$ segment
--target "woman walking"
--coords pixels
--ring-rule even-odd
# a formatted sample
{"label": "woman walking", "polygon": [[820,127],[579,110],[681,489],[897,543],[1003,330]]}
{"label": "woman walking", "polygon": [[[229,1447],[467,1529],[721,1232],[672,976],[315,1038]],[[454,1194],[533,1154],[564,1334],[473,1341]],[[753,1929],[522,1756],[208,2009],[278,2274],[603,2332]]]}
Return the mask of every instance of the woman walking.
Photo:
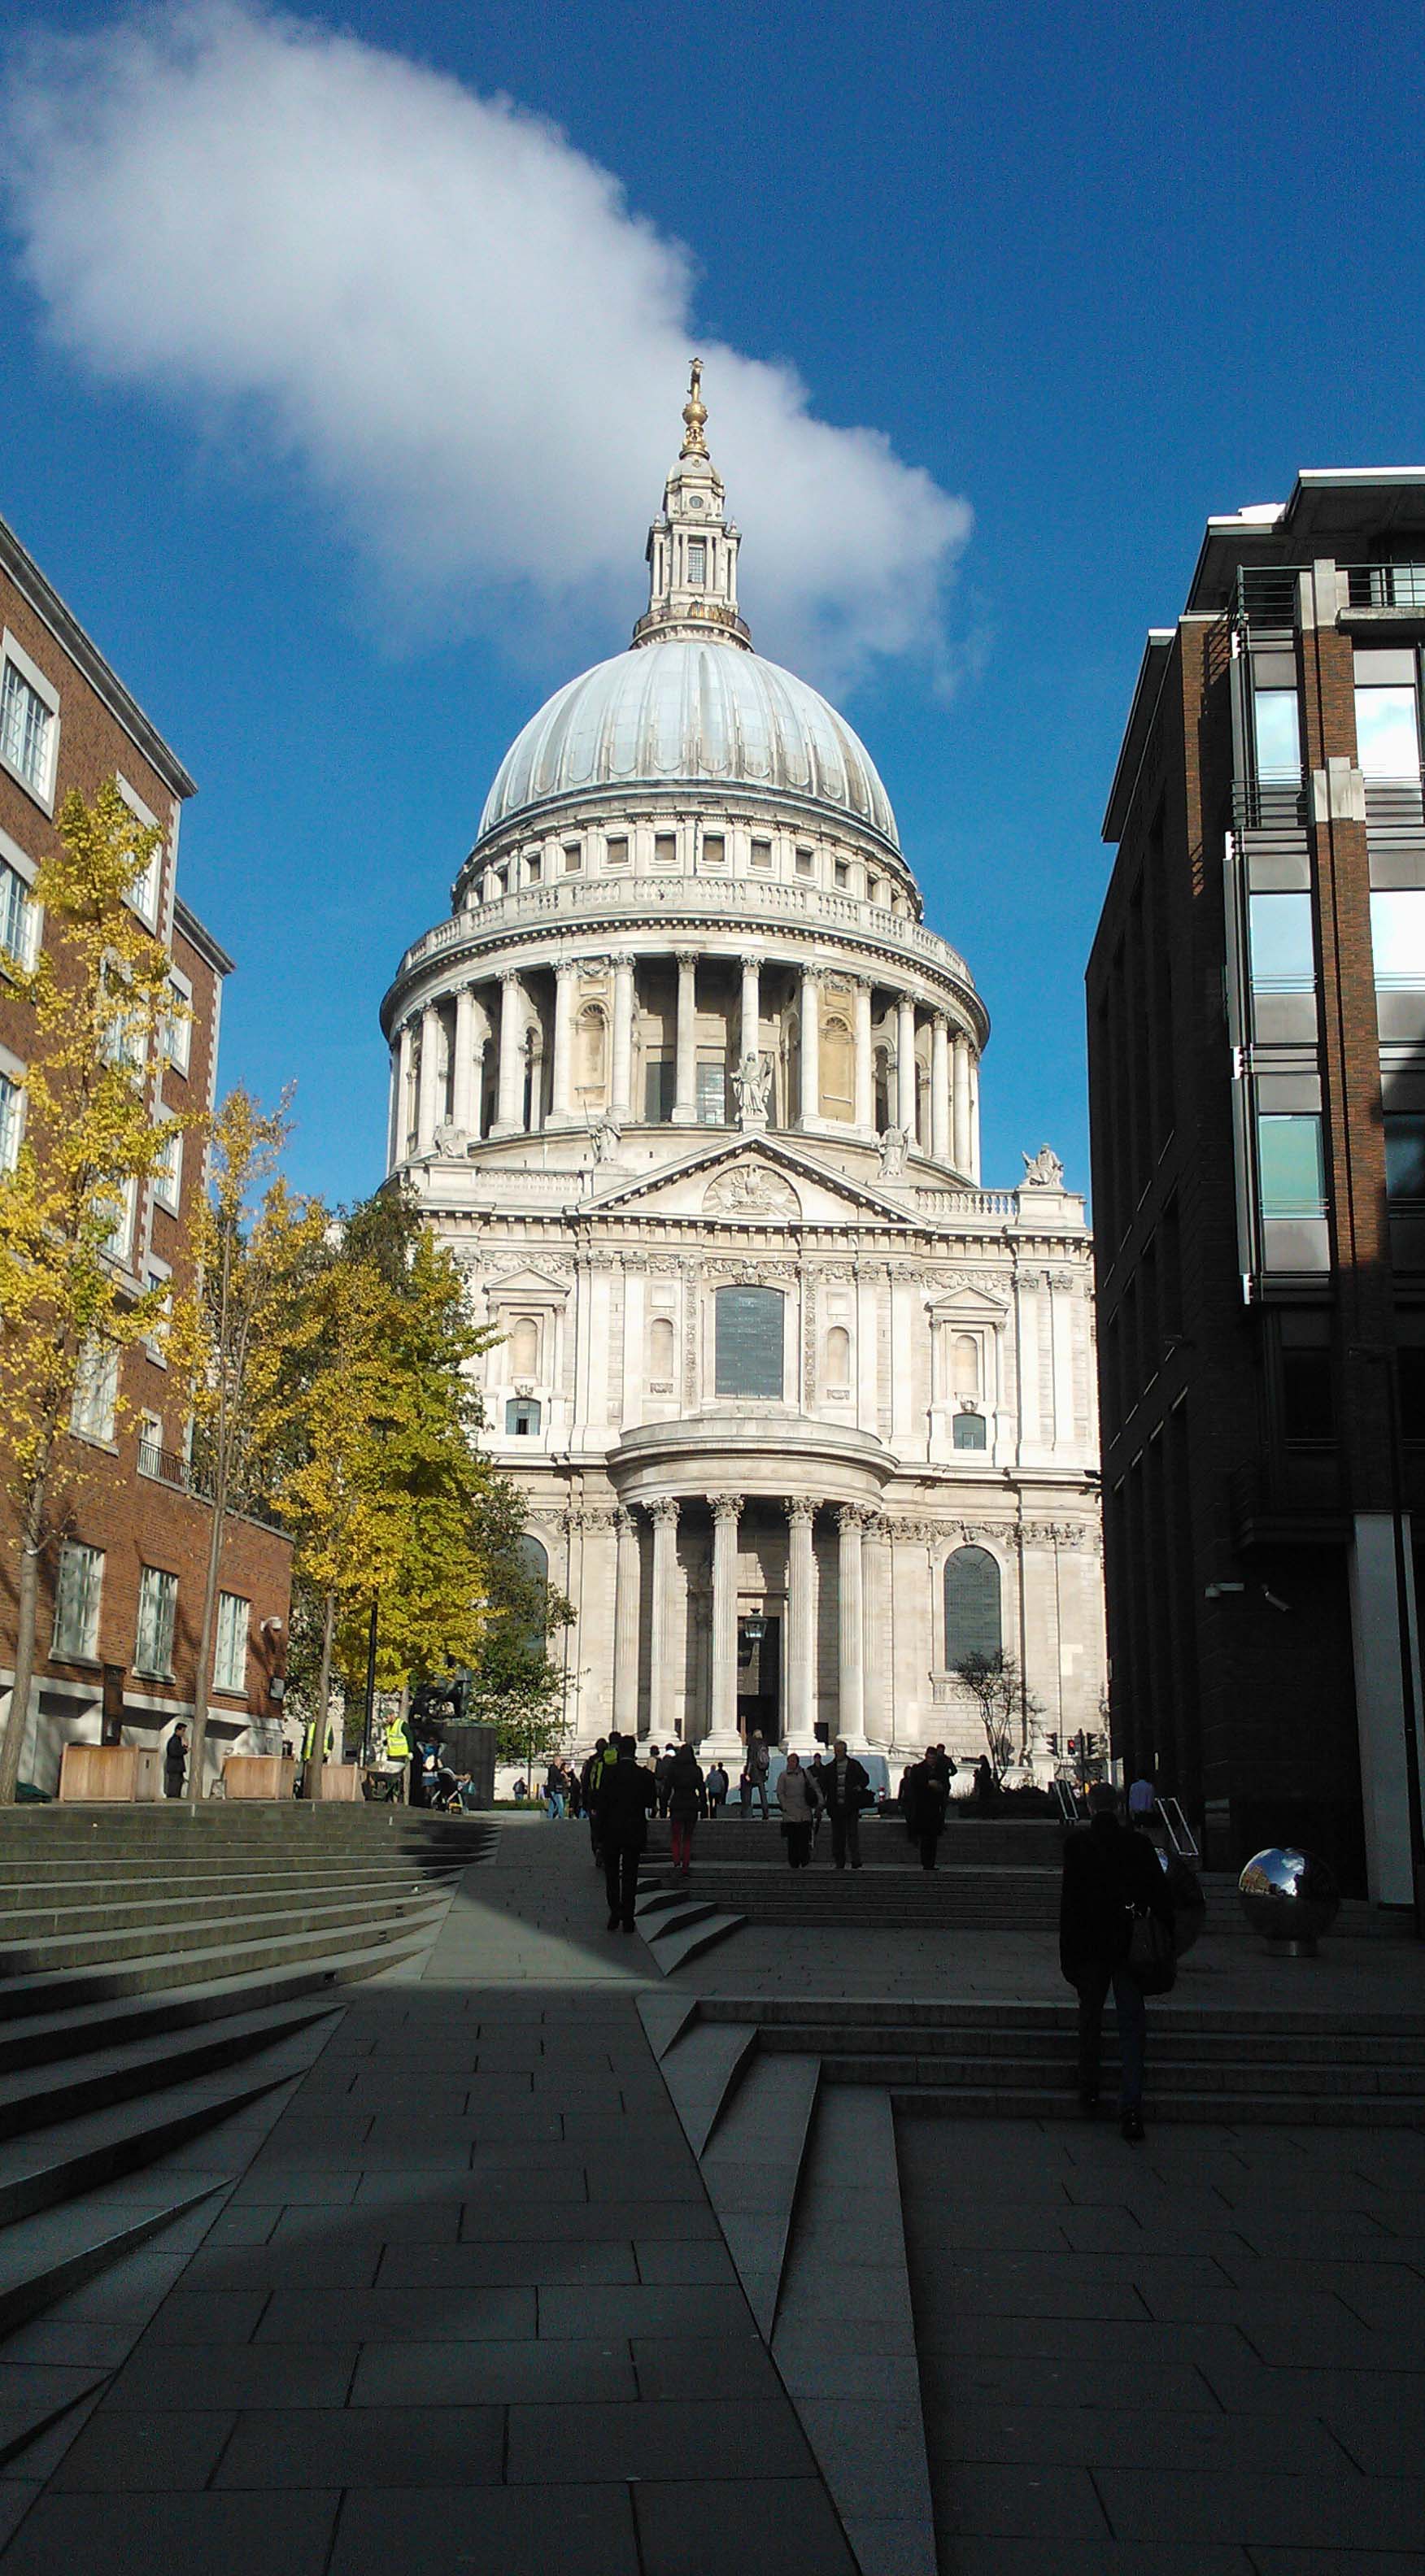
{"label": "woman walking", "polygon": [[821,1804],[820,1796],[809,1774],[802,1769],[798,1755],[791,1751],[776,1785],[776,1799],[782,1814],[782,1829],[787,1842],[789,1866],[794,1869],[807,1866],[810,1858],[813,1825]]}
{"label": "woman walking", "polygon": [[709,1812],[707,1788],[693,1748],[680,1743],[674,1750],[669,1764],[667,1793],[673,1870],[685,1876],[689,1875],[694,1828],[699,1815],[706,1817]]}

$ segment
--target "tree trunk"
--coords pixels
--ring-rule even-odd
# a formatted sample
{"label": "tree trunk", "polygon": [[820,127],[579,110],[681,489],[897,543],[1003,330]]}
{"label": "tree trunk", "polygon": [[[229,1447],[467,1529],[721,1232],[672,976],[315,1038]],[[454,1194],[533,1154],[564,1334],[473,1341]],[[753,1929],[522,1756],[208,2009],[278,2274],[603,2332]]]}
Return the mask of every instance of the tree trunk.
{"label": "tree trunk", "polygon": [[215,1642],[216,1612],[225,1517],[226,1462],[220,1458],[215,1478],[199,1647],[195,1672],[189,1774],[189,1796],[196,1801],[204,1796],[203,1769],[210,1686]]}
{"label": "tree trunk", "polygon": [[18,1601],[18,1626],[14,1679],[9,1712],[0,1746],[0,1805],[15,1804],[19,1768],[27,1725],[34,1672],[39,1582],[39,1532],[43,1525],[44,1485],[38,1480],[30,1488],[22,1514]]}
{"label": "tree trunk", "polygon": [[329,1589],[324,1597],[323,1635],[315,1718],[312,1736],[313,1754],[304,1766],[302,1795],[309,1800],[315,1796],[315,1771],[325,1761],[329,1711],[330,1683],[335,1613],[335,1594]]}

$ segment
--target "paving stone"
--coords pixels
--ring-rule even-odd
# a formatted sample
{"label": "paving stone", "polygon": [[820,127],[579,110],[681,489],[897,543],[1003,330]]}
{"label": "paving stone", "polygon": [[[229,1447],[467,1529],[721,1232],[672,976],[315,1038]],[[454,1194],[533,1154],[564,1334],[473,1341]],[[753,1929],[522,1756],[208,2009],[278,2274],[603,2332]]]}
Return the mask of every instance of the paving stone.
{"label": "paving stone", "polygon": [[734,2284],[737,2276],[725,2244],[704,2240],[664,2242],[639,2241],[634,2247],[638,2276],[648,2286]]}
{"label": "paving stone", "polygon": [[104,2398],[105,2410],[184,2409],[200,2391],[208,2408],[284,2405],[298,2410],[341,2406],[357,2359],[354,2340],[307,2343],[257,2343],[197,2346],[148,2344],[138,2350],[116,2376]]}
{"label": "paving stone", "polygon": [[[1032,2576],[1256,2576],[1257,2560],[1238,2545],[1119,2544],[1104,2538],[1057,2542],[1036,2538],[1033,2545]],[[957,2576],[1029,2576],[1023,2541],[944,2533],[945,2562]],[[1281,2576],[1297,2576],[1297,2561],[1292,2564]],[[1393,2571],[1401,2562],[1391,2561]]]}
{"label": "paving stone", "polygon": [[[461,2243],[447,2246],[393,2246],[382,2254],[378,2283],[381,2289],[405,2287],[528,2285],[548,2286],[636,2284],[640,2278],[632,2247],[618,2238],[588,2242]],[[698,2253],[715,2250],[699,2245]]]}
{"label": "paving stone", "polygon": [[338,2234],[325,2227],[315,2236],[281,2239],[254,2248],[203,2247],[191,2259],[183,2277],[185,2294],[199,2290],[234,2295],[245,2291],[264,2295],[277,2288],[357,2288],[371,2285],[383,2250],[383,2239],[351,2241],[344,2226]]}
{"label": "paving stone", "polygon": [[270,2294],[266,2288],[190,2291],[186,2286],[192,2267],[184,2275],[185,2287],[172,2290],[147,2328],[143,2346],[244,2343],[251,2339]]}
{"label": "paving stone", "polygon": [[1104,2514],[1087,2470],[1081,2466],[1059,2467],[965,2463],[958,2465],[951,2480],[948,2507],[937,2499],[937,2527],[954,2535],[973,2534],[1033,2541],[1073,2538],[1102,2541],[1108,2537]]}
{"label": "paving stone", "polygon": [[315,2460],[323,2477],[341,2487],[403,2488],[462,2484],[473,2489],[501,2483],[504,2417],[501,2406],[414,2406],[385,2408],[377,2420],[362,2409],[349,2407],[301,2415],[259,2410],[241,2414],[213,2481],[217,2489],[308,2486]]}
{"label": "paving stone", "polygon": [[70,2444],[51,2481],[54,2492],[202,2490],[206,2485],[238,2418],[233,2411],[175,2411],[151,2418],[133,2411],[99,2408]]}
{"label": "paving stone", "polygon": [[641,2397],[653,2400],[702,2400],[741,2399],[757,2407],[781,2397],[782,2383],[763,2342],[748,2322],[741,2336],[721,2338],[676,2339],[668,2337],[634,2338],[630,2347]]}
{"label": "paving stone", "polygon": [[308,2245],[317,2253],[325,2246],[379,2251],[384,2245],[396,2243],[454,2243],[458,2237],[464,2204],[458,2197],[445,2200],[413,2200],[404,2206],[391,2198],[379,2203],[360,2200],[343,2213],[337,2228],[326,2214],[301,2208],[282,2210],[270,2240],[273,2246],[293,2252]]}
{"label": "paving stone", "polygon": [[470,2287],[454,2282],[435,2288],[379,2288],[348,2292],[311,2290],[273,2293],[263,2317],[257,2340],[259,2346],[319,2345],[329,2339],[370,2340],[462,2341],[489,2338],[519,2341],[536,2331],[536,2292],[520,2287]]}
{"label": "paving stone", "polygon": [[717,2219],[704,2196],[697,2199],[641,2203],[618,2200],[541,2206],[533,2199],[517,2205],[466,2202],[462,2236],[479,2241],[541,2241],[564,2237],[578,2241],[611,2240],[620,2241],[723,2242]]}
{"label": "paving stone", "polygon": [[62,2569],[83,2570],[83,2576],[186,2576],[288,2576],[324,2576],[340,2499],[334,2492],[316,2490],[305,2493],[45,2494],[32,2506],[4,2557],[5,2576],[54,2576]]}
{"label": "paving stone", "polygon": [[735,2287],[641,2287],[550,2289],[539,2295],[539,2332],[548,2337],[650,2336],[695,2337],[746,2332],[751,2321],[741,2290]]}
{"label": "paving stone", "polygon": [[[1089,2468],[1199,2468],[1205,2473],[1258,2470],[1291,2474],[1302,2465],[1302,2441],[1298,2427],[1271,2417],[1238,2416],[1170,2409],[1019,2405],[967,2399],[958,2393],[948,2407],[926,2405],[926,2435],[948,2460],[1082,2466]],[[1354,2475],[1344,2455],[1333,2456],[1319,2439],[1312,2447],[1312,2469]]]}
{"label": "paving stone", "polygon": [[[857,2576],[855,2564],[826,2492],[819,2482],[795,2479],[748,2482],[713,2481],[641,2483],[634,2492],[640,2539],[642,2576],[715,2576],[709,2553],[710,2536],[715,2534],[720,2563],[738,2576]],[[742,2439],[745,2448],[750,2428],[744,2419]]]}
{"label": "paving stone", "polygon": [[362,2348],[349,2401],[353,2407],[436,2406],[548,2402],[564,2405],[637,2399],[641,2386],[625,2343],[527,2340],[521,2342],[447,2343],[369,2343]]}
{"label": "paving stone", "polygon": [[1182,2541],[1238,2538],[1248,2546],[1402,2549],[1416,2547],[1425,2528],[1425,2482],[1413,2476],[1379,2480],[1322,2474],[1313,2467],[1301,2475],[1169,2473],[1105,2469],[1096,2480],[1116,2537],[1146,2540],[1170,2528]]}
{"label": "paving stone", "polygon": [[640,2576],[631,2497],[627,2487],[610,2483],[561,2486],[552,2490],[481,2488],[474,2506],[461,2483],[445,2490],[350,2493],[344,2500],[328,2576],[431,2576],[431,2570],[454,2576]]}
{"label": "paving stone", "polygon": [[4,2366],[42,2364],[102,2370],[117,2368],[133,2347],[134,2335],[131,2325],[108,2326],[89,2321],[57,2322],[52,2312],[18,2327],[0,2343],[0,2361]]}
{"label": "paving stone", "polygon": [[755,2440],[750,2440],[746,2404],[729,2401],[646,2401],[636,2405],[510,2406],[506,2479],[510,2485],[580,2482],[594,2461],[604,2475],[635,2480],[694,2479],[711,2457],[737,2458],[743,2480],[809,2479],[816,2471],[790,2402],[762,2397],[758,2402]]}

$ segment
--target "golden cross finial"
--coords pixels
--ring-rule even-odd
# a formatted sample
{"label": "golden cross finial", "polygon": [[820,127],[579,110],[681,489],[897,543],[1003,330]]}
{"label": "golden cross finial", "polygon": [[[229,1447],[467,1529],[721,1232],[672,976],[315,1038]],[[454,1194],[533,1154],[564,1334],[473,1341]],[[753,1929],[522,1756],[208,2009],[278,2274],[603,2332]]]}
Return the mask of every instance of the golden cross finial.
{"label": "golden cross finial", "polygon": [[707,450],[703,433],[708,414],[701,397],[702,360],[696,357],[691,363],[689,398],[682,415],[685,426],[685,435],[681,456],[697,455],[706,456]]}

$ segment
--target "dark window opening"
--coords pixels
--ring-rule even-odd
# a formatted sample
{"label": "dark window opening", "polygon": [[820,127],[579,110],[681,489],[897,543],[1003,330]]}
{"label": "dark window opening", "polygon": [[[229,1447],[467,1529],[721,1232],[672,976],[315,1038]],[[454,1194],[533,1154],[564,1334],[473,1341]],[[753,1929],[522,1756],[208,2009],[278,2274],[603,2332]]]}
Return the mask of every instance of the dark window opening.
{"label": "dark window opening", "polygon": [[1317,1446],[1330,1444],[1335,1438],[1334,1386],[1330,1351],[1323,1349],[1285,1348],[1281,1356],[1281,1393],[1282,1435],[1287,1446]]}
{"label": "dark window opening", "polygon": [[524,1397],[508,1400],[506,1408],[506,1435],[527,1436],[538,1434],[541,1426],[541,1407],[538,1401]]}

